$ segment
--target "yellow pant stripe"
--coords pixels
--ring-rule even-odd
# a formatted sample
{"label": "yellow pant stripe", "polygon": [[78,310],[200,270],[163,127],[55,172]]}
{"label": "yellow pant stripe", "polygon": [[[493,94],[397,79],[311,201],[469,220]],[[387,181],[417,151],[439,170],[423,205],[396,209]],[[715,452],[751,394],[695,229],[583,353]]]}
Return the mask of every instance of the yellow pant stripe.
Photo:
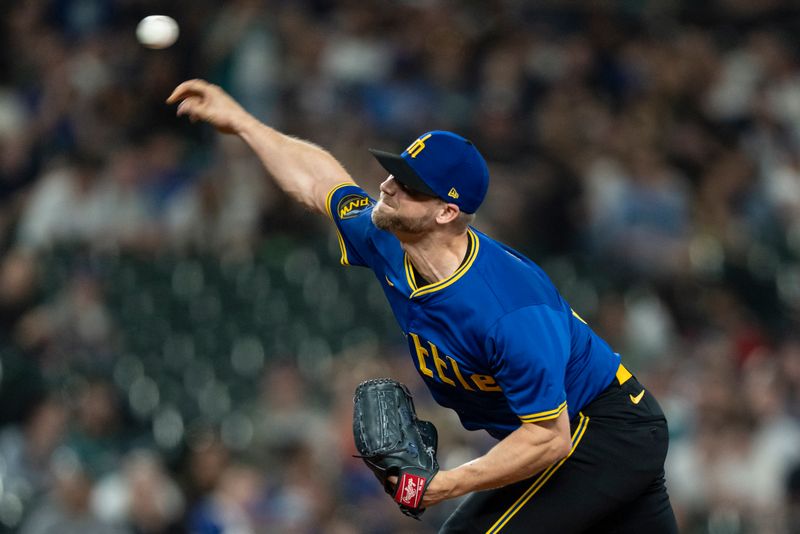
{"label": "yellow pant stripe", "polygon": [[568,455],[542,472],[533,483],[519,498],[486,532],[486,534],[497,534],[519,510],[528,502],[566,461],[574,452],[581,440],[586,430],[590,418],[579,412],[579,423],[572,437],[572,447]]}

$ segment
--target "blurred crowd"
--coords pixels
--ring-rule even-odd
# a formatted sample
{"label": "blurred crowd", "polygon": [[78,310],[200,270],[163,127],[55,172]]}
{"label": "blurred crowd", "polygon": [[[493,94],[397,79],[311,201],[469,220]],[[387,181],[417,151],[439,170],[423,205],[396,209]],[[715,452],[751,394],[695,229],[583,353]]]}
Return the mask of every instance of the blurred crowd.
{"label": "blurred crowd", "polygon": [[[672,428],[666,480],[683,533],[800,533],[800,11],[791,0],[642,1],[270,0],[7,0],[0,13],[0,529],[26,533],[280,533],[434,532],[453,505],[434,507],[418,524],[401,515],[352,453],[351,394],[360,379],[389,374],[413,386],[422,412],[441,427],[441,462],[453,466],[492,446],[487,437],[463,432],[449,414],[433,406],[405,358],[402,341],[381,330],[316,361],[313,350],[246,342],[226,357],[250,385],[239,391],[192,358],[191,343],[215,344],[201,328],[196,341],[169,337],[169,306],[132,275],[119,279],[130,295],[112,303],[104,262],[136,261],[176,265],[170,282],[177,299],[203,291],[204,279],[186,258],[215,262],[236,281],[266,262],[279,262],[317,312],[317,291],[296,274],[318,256],[333,267],[329,223],[306,214],[275,188],[243,142],[176,118],[164,101],[178,82],[197,76],[221,85],[257,117],[283,131],[324,145],[373,194],[384,175],[365,148],[400,150],[424,130],[449,129],[471,138],[489,160],[493,183],[475,226],[527,254],[545,268],[568,299],[661,401]],[[144,336],[168,337],[161,359],[183,371],[185,388],[203,387],[195,400],[210,418],[191,420],[179,405],[163,407],[167,388],[130,347]],[[142,15],[173,15],[182,30],[176,46],[149,51],[135,41],[134,27]],[[248,290],[265,328],[303,320],[269,288]],[[200,299],[191,316],[222,324],[231,312],[213,299]],[[147,329],[134,329],[118,311],[136,308],[151,319]],[[349,310],[355,323],[371,324],[367,314]]]}

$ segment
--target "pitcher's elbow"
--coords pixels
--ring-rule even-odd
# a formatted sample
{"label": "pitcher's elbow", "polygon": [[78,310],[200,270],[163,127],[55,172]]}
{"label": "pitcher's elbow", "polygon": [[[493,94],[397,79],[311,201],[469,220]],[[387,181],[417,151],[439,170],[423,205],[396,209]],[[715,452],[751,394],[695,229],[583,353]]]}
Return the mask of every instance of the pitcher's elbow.
{"label": "pitcher's elbow", "polygon": [[554,441],[552,449],[553,461],[558,461],[564,458],[569,455],[572,445],[571,440],[568,435],[566,438],[562,436],[558,436]]}

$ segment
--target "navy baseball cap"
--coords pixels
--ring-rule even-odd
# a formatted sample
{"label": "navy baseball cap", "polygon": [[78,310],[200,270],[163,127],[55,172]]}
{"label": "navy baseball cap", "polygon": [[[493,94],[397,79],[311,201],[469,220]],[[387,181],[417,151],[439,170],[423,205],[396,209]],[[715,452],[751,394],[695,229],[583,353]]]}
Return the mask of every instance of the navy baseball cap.
{"label": "navy baseball cap", "polygon": [[400,155],[373,149],[369,150],[382,166],[399,182],[414,191],[436,197],[458,206],[461,211],[471,214],[476,211],[484,199],[488,188],[489,174],[486,162],[475,146],[468,140],[454,133],[443,131],[432,131],[424,134],[416,140]]}

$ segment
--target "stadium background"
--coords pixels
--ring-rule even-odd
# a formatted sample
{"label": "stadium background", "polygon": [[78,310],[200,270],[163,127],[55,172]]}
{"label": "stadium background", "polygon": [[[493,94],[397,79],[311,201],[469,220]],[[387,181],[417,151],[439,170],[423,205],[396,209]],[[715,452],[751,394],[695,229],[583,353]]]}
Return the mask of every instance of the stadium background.
{"label": "stadium background", "polygon": [[[384,175],[365,148],[400,149],[426,129],[452,129],[472,139],[490,160],[492,187],[475,225],[539,261],[581,316],[609,341],[661,400],[672,426],[667,482],[684,533],[800,533],[800,41],[800,13],[793,2],[776,0],[657,1],[289,1],[3,0],[0,13],[0,524],[5,532],[63,532],[219,532],[344,533],[433,532],[452,505],[436,506],[419,525],[399,514],[352,452],[351,393],[361,378],[391,374],[414,387],[419,408],[441,428],[441,461],[450,467],[491,446],[486,437],[465,432],[422,391],[381,293],[367,271],[341,268],[329,223],[302,212],[273,186],[242,142],[175,118],[163,99],[184,79],[199,76],[220,84],[268,124],[329,148],[373,194]],[[182,25],[179,42],[168,50],[146,50],[134,40],[134,25],[143,15],[169,13]]]}

